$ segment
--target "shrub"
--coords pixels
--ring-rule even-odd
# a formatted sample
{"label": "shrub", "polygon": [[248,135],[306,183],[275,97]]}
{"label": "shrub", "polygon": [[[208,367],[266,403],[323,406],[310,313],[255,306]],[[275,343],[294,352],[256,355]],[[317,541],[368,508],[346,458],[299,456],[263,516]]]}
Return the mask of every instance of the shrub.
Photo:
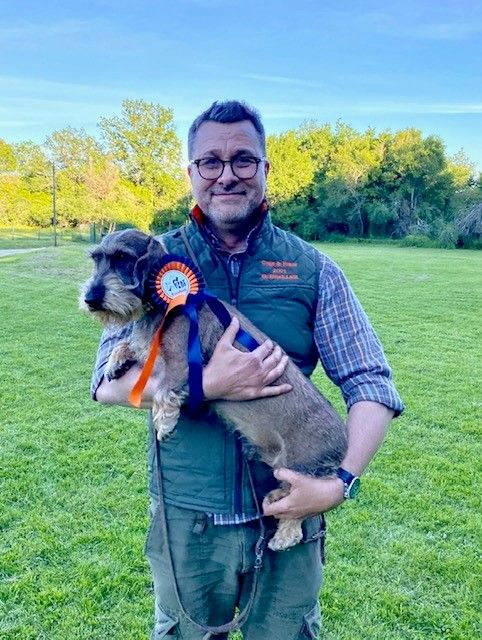
{"label": "shrub", "polygon": [[437,248],[437,242],[424,235],[413,234],[409,234],[404,238],[400,240],[400,246],[405,247],[433,248]]}

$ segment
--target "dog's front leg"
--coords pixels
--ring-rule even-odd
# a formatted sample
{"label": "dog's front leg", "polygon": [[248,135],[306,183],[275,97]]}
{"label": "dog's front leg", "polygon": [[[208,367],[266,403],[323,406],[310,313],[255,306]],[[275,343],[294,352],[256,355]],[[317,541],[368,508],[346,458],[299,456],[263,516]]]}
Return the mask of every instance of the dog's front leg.
{"label": "dog's front leg", "polygon": [[104,372],[105,377],[109,381],[120,378],[138,361],[138,357],[131,344],[128,340],[123,340],[115,347],[111,353]]}
{"label": "dog's front leg", "polygon": [[153,398],[152,410],[153,420],[156,428],[158,440],[161,441],[172,432],[178,420],[180,412],[180,408],[187,396],[187,392],[179,391],[175,391],[171,389],[166,389],[161,387],[155,394]]}

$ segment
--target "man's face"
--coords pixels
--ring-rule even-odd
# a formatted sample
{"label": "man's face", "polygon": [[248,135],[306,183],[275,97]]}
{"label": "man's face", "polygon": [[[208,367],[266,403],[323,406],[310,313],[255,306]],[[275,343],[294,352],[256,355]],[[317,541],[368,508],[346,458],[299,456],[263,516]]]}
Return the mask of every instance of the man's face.
{"label": "man's face", "polygon": [[[225,164],[223,173],[219,178],[212,180],[201,178],[196,165],[189,165],[188,170],[191,181],[193,195],[197,203],[214,227],[223,228],[233,227],[244,222],[261,203],[265,194],[269,163],[262,160],[254,177],[249,179],[241,179],[234,175],[229,164]],[[231,160],[240,156],[263,157],[263,151],[254,125],[248,120],[225,124],[209,121],[201,124],[195,137],[192,152],[192,159],[217,158],[223,160]]]}

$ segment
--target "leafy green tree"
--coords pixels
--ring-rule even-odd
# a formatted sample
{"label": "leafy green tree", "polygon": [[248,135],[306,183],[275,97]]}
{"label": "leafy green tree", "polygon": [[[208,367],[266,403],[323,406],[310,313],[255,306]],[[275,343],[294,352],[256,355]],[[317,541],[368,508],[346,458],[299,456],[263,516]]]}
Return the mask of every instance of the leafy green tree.
{"label": "leafy green tree", "polygon": [[14,149],[12,145],[1,139],[0,140],[0,173],[12,172],[15,171],[17,162],[15,156]]}
{"label": "leafy green tree", "polygon": [[270,162],[271,170],[268,180],[268,194],[270,201],[274,206],[280,202],[291,199],[300,194],[311,184],[314,176],[314,166],[309,154],[300,149],[300,142],[295,131],[291,130],[278,135],[270,135],[267,139],[267,156]]}
{"label": "leafy green tree", "polygon": [[67,170],[72,178],[79,182],[84,182],[86,169],[92,161],[104,155],[98,142],[83,129],[76,129],[68,126],[67,128],[53,132],[47,139],[44,146],[48,149],[57,168],[61,170]]}
{"label": "leafy green tree", "polygon": [[379,170],[383,157],[383,148],[372,129],[367,130],[364,134],[360,134],[350,127],[338,122],[336,131],[334,148],[331,154],[330,163],[325,175],[325,183],[324,187],[328,203],[343,213],[343,218],[352,233],[364,236],[369,235],[370,227],[370,213],[380,214],[380,210],[369,206],[372,195],[371,184],[374,174]]}
{"label": "leafy green tree", "polygon": [[384,164],[383,180],[388,201],[396,215],[394,230],[396,235],[402,236],[409,232],[412,227],[422,221],[431,222],[436,215],[444,216],[447,210],[449,194],[453,186],[451,177],[447,170],[444,146],[441,140],[435,136],[422,137],[421,131],[414,129],[406,129],[396,133],[387,146]]}
{"label": "leafy green tree", "polygon": [[299,142],[299,149],[310,156],[314,169],[316,173],[324,173],[328,166],[330,159],[330,155],[334,147],[334,139],[335,135],[330,124],[319,125],[314,121],[303,122],[297,134]]}
{"label": "leafy green tree", "polygon": [[152,192],[152,206],[154,210],[173,204],[185,191],[181,168],[181,145],[174,128],[172,110],[143,100],[125,99],[122,104],[122,115],[109,118],[101,118],[99,126],[110,153],[120,168],[122,175],[136,185],[149,188]]}
{"label": "leafy green tree", "polygon": [[51,166],[45,154],[40,146],[29,141],[17,144],[2,146],[4,166],[7,170],[0,177],[0,224],[6,224],[16,226],[45,226],[50,223],[51,211]]}
{"label": "leafy green tree", "polygon": [[33,192],[38,192],[51,193],[52,185],[52,166],[46,154],[41,146],[31,141],[21,142],[13,145],[17,166],[17,170],[29,189]]}

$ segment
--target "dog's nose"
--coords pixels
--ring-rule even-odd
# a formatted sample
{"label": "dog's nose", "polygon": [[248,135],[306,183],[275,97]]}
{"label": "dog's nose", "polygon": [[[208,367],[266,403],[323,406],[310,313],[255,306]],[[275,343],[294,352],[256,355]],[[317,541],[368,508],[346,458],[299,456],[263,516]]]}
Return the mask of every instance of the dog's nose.
{"label": "dog's nose", "polygon": [[105,294],[105,287],[98,285],[90,288],[87,292],[84,298],[85,303],[90,309],[95,310],[101,310],[103,307],[104,298]]}

